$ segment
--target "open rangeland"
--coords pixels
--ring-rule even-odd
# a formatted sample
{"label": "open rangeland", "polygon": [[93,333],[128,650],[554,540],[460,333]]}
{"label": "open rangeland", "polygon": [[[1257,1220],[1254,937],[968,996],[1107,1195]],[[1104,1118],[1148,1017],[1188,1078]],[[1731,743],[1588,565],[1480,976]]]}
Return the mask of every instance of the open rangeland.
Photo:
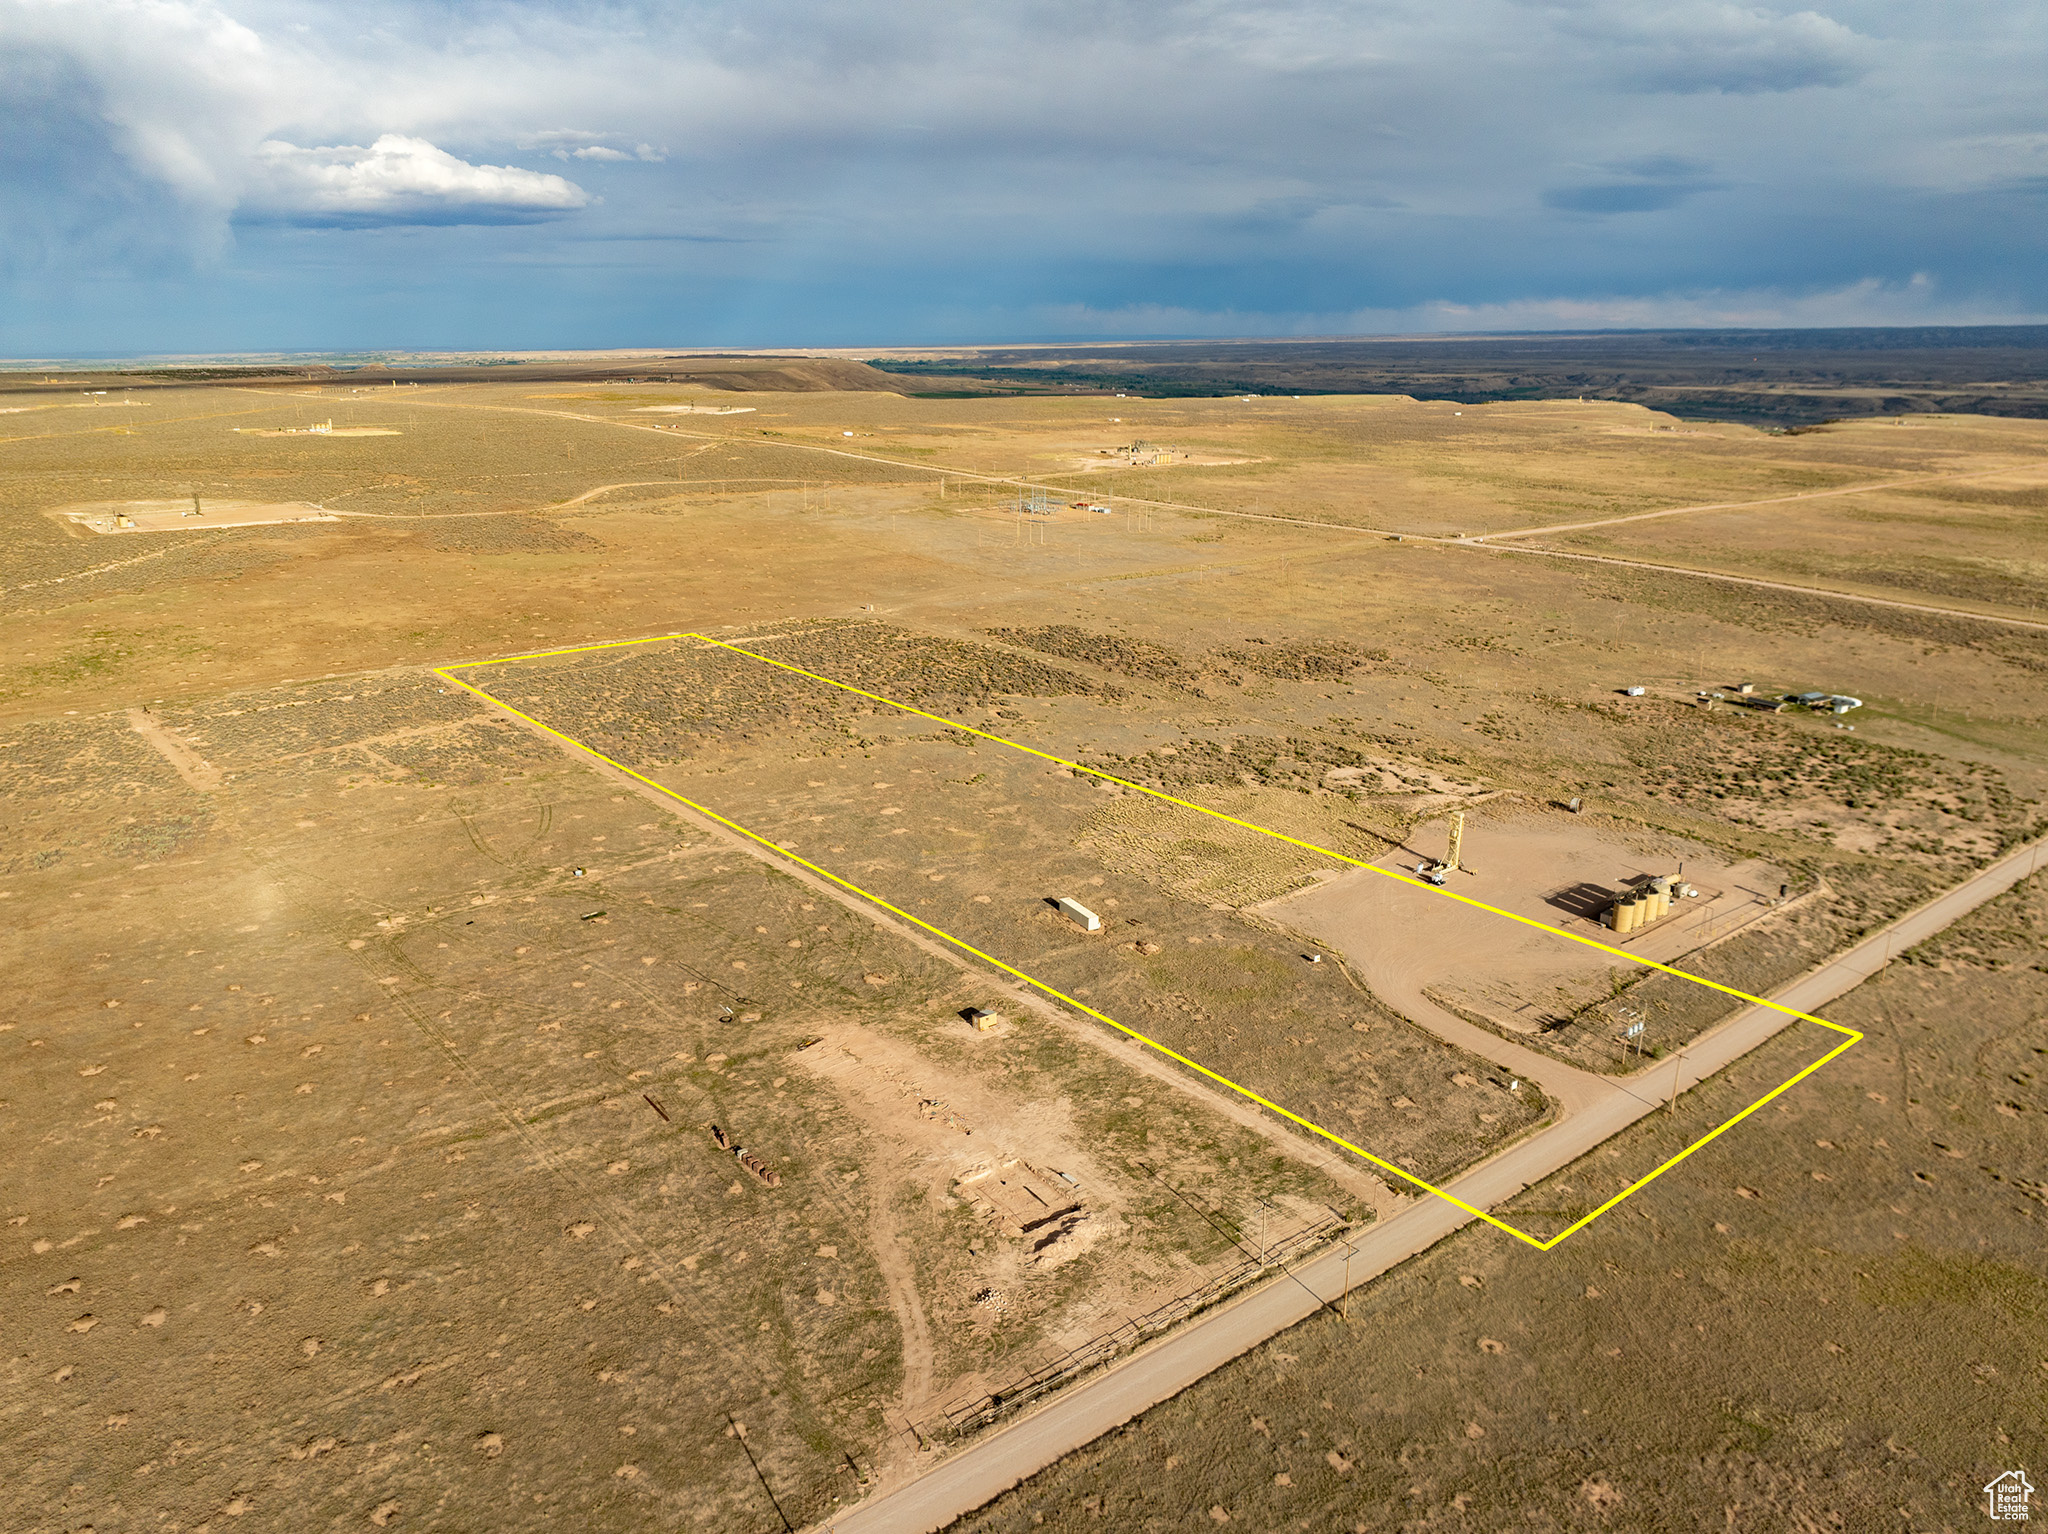
{"label": "open rangeland", "polygon": [[[36,1530],[217,1528],[239,1513],[400,1526],[797,1527],[888,1487],[1194,1313],[1570,1112],[1553,1084],[1654,1081],[1735,1003],[1641,959],[1763,995],[2041,831],[2048,634],[2028,617],[2048,579],[2048,426],[1955,417],[1772,434],[1608,404],[1440,405],[1404,400],[945,399],[517,381],[402,388],[161,388],[118,410],[23,410],[0,429],[4,942],[15,990],[0,1024],[0,1128],[13,1148],[0,1297],[21,1323],[4,1389],[8,1473]],[[1947,1481],[2022,1450],[2038,1357],[1984,1343],[1968,1297],[2032,1316],[2002,1267],[2038,1214],[2035,1067],[2018,1054],[2032,976],[1990,928],[1941,940],[1836,1009],[1870,1041],[1547,1257],[1477,1228],[1229,1373],[984,1517],[989,1528],[1052,1520],[1344,1527],[1539,1512],[1557,1526],[1760,1507],[1824,1522],[1823,1480],[1893,1488],[1915,1518]],[[1799,1068],[1789,1035],[1523,1198],[1540,1225],[1633,1177]],[[1460,893],[1604,942],[1597,911],[1635,880],[1678,871],[1700,894],[1611,956],[1382,878],[1443,854],[1450,814],[1465,816]],[[1953,1352],[1970,1411],[1927,1397],[1888,1440],[1864,1428],[1886,1375],[1874,1325]],[[1376,1167],[993,967],[946,934],[1383,1158]],[[1915,544],[1886,545],[1885,571],[1816,554],[1908,506]],[[1679,1459],[1658,1492],[1585,1448],[1622,1433]],[[1666,1370],[1730,1403],[1720,1439],[1660,1403]],[[1487,543],[1451,541],[1744,500],[1761,504]],[[315,507],[332,522],[227,526],[228,506]],[[1873,1322],[1821,1338],[1821,1303],[1868,1291]],[[1740,702],[1811,690],[1863,700],[1846,716]],[[2000,906],[1996,932],[2039,933],[2034,892]],[[1917,1172],[1919,1182],[1872,1213],[1849,1190]],[[1711,1374],[1769,1356],[1778,1383],[1740,1388]],[[1750,1479],[1708,1507],[1712,1455]],[[1516,1454],[1540,1470],[1510,1509]]]}

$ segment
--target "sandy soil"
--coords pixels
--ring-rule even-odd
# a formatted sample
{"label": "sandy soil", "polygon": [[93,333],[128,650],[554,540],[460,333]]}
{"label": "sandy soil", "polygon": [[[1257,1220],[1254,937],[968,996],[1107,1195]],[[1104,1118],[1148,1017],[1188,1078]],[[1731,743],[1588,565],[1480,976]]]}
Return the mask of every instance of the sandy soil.
{"label": "sandy soil", "polygon": [[[1450,892],[1657,962],[1680,965],[1702,944],[1727,937],[1775,910],[1782,872],[1756,859],[1730,863],[1698,846],[1628,834],[1593,817],[1530,810],[1506,819],[1474,813],[1468,818],[1461,873],[1451,875]],[[1610,993],[1614,982],[1639,972],[1626,960],[1382,875],[1356,870],[1327,876],[1311,888],[1264,903],[1257,909],[1347,956],[1377,993],[1411,1016],[1420,1011],[1441,1025],[1442,1010],[1429,999],[1440,995],[1506,1031],[1533,1035]],[[1636,880],[1681,870],[1700,897],[1679,902],[1672,915],[1636,933],[1618,936],[1602,924],[1598,914]],[[1412,879],[1421,863],[1443,857],[1447,834],[1441,821],[1417,829],[1404,850],[1374,864]]]}
{"label": "sandy soil", "polygon": [[139,707],[128,710],[129,725],[165,758],[188,786],[200,792],[212,792],[220,787],[223,775],[146,708]]}
{"label": "sandy soil", "polygon": [[1090,474],[1136,468],[1183,468],[1235,466],[1260,461],[1249,458],[1180,452],[1132,457],[1106,456],[1099,452],[1064,460],[1060,465],[1063,470]]}

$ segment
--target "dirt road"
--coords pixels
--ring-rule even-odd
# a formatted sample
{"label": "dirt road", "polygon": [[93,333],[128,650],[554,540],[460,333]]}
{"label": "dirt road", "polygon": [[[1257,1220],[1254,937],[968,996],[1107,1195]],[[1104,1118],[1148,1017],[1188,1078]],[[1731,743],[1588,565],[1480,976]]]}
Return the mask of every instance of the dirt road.
{"label": "dirt road", "polygon": [[223,780],[223,774],[152,714],[147,707],[137,706],[126,711],[130,727],[160,753],[190,787],[199,792],[210,792],[219,788]]}
{"label": "dirt road", "polygon": [[[1393,529],[1215,507],[1059,485],[1037,479],[996,474],[933,463],[910,463],[879,454],[786,439],[781,447],[901,469],[914,474],[976,482],[993,487],[1045,491],[1063,498],[1105,498],[1129,507],[1145,507],[1309,528],[1376,539],[1397,536],[1448,547],[1488,548],[1691,575],[1738,584],[2046,631],[2048,623],[1860,595],[1830,588],[1795,585],[1650,562],[1567,553],[1497,541],[1703,511],[1744,509],[1806,499],[1867,493],[1903,485],[1975,478],[2012,472],[2023,465],[1948,475],[1928,475],[1745,501],[1689,505],[1581,523],[1528,528],[1454,538],[1415,533],[1396,533]],[[452,401],[433,401],[451,408],[541,415],[701,441],[707,447],[728,440],[727,433],[701,432],[573,412],[498,405],[475,406]]]}
{"label": "dirt road", "polygon": [[1871,493],[1911,485],[1959,481],[1994,476],[2041,466],[2037,463],[2029,462],[1994,469],[1942,474],[1904,476],[1896,479],[1740,501],[1697,504],[1622,515],[1574,523],[1545,525],[1474,535],[1449,541],[1465,544],[1561,533],[1694,513],[1721,510],[1744,510],[1767,505]]}
{"label": "dirt road", "polygon": [[1681,575],[1768,590],[1773,590],[1953,618],[1958,618],[2037,631],[2048,631],[2047,622],[1848,592],[1839,589],[1768,580],[1705,569],[1611,556],[1595,555],[1520,544],[1492,544],[1474,539],[1465,541],[1461,546],[1527,555],[1595,563]]}
{"label": "dirt road", "polygon": [[[1215,1369],[1340,1298],[1347,1272],[1354,1288],[1435,1244],[1473,1219],[1452,1204],[1432,1197],[1373,1227],[1345,1248],[1333,1250],[1212,1313],[934,1467],[918,1479],[836,1516],[823,1526],[837,1534],[920,1534],[942,1528],[1053,1462],[1185,1389]],[[1793,1022],[1782,1013],[1752,1007],[1694,1042],[1668,1074],[1661,1069],[1510,1148],[1452,1183],[1450,1191],[1470,1203],[1488,1208],[1563,1167],[1658,1107],[1673,1083],[1688,1088],[1761,1045]],[[1773,999],[1809,1013],[1850,990],[1900,952],[1942,930],[2048,862],[2048,841],[2021,848],[1777,993]]]}

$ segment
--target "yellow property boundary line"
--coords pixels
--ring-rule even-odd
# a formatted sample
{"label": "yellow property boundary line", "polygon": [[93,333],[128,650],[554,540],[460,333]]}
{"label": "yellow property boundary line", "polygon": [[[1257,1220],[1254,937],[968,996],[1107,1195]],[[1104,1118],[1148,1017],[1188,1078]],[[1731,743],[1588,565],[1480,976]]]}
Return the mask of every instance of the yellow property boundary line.
{"label": "yellow property boundary line", "polygon": [[[433,674],[714,821],[1015,978],[1361,1158],[1390,1175],[1434,1195],[1542,1252],[1553,1248],[1847,1051],[1864,1037],[1858,1031],[1565,930],[1377,866],[856,687],[735,645],[688,631],[642,638],[560,648],[432,669]],[[1845,1036],[1845,1041],[1551,1238],[1537,1237],[1376,1155],[901,908],[522,711],[457,676],[452,672],[679,640],[695,640],[1082,773],[1424,891],[1682,979]]]}

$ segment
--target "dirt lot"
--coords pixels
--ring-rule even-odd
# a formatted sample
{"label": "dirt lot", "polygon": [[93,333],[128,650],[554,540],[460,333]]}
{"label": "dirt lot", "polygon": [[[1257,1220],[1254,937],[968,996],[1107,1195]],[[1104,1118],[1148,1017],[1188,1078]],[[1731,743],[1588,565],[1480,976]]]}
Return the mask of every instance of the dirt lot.
{"label": "dirt lot", "polygon": [[[1353,871],[1259,907],[1262,914],[1313,936],[1349,958],[1369,987],[1410,1017],[1434,1004],[1523,1042],[1544,1043],[1548,1035],[1567,1032],[1589,1056],[1608,1045],[1607,1069],[1627,1068],[1616,1031],[1602,1040],[1589,1011],[1603,1006],[1600,1018],[1617,1017],[1634,982],[1647,972],[1629,956],[1687,968],[1706,945],[1767,921],[1777,910],[1783,871],[1756,860],[1730,865],[1695,844],[1585,824],[1582,817],[1549,807],[1506,814],[1471,813],[1467,821],[1461,871],[1446,886],[1455,894],[1623,951],[1626,957],[1504,921],[1498,915],[1368,871]],[[1678,897],[1671,915],[1634,934],[1615,934],[1598,919],[1607,906],[1652,876],[1679,876],[1695,897]],[[1411,847],[1373,865],[1406,876],[1446,853],[1444,828],[1433,824],[1411,837]],[[1666,1046],[1662,1031],[1635,1044]]]}
{"label": "dirt lot", "polygon": [[[1044,751],[1367,861],[1434,849],[1446,809],[1467,806],[1480,877],[1485,830],[1587,838],[1562,859],[1685,852],[1689,870],[1780,871],[1789,902],[1691,956],[1701,973],[1763,991],[2041,828],[2048,636],[2006,625],[1366,533],[1484,530],[1930,472],[2003,471],[2048,449],[2038,424],[1957,420],[1775,437],[1730,426],[1695,432],[1624,405],[1435,406],[1406,401],[909,400],[881,393],[749,394],[750,414],[647,411],[731,398],[684,385],[551,386],[534,381],[384,391],[164,390],[139,407],[10,414],[0,435],[0,601],[15,641],[0,674],[0,898],[19,997],[0,1031],[0,1110],[19,1193],[0,1231],[0,1303],[28,1320],[0,1398],[15,1430],[0,1458],[50,1530],[219,1526],[239,1510],[398,1526],[802,1522],[923,1461],[923,1442],[971,1435],[1011,1401],[1251,1276],[1272,1247],[1393,1205],[1387,1187],[1280,1125],[787,865],[762,857],[436,679],[429,666],[637,635],[712,632]],[[1315,965],[1276,899],[1336,871],[1332,859],[731,655],[674,643],[481,670],[509,700],[1072,996],[1437,1178],[1521,1134],[1546,1111],[1335,960]],[[1579,1006],[1599,972],[1542,980],[1537,1048],[1612,1070],[1613,1002],[1650,1015],[1666,1048],[1719,1015],[1711,995],[1656,976]],[[94,537],[51,508],[194,496],[356,511],[341,523]],[[1143,440],[1179,448],[1175,462],[1089,474],[1113,512],[1019,516],[1010,482]],[[1695,693],[1744,680],[1865,697],[1855,723],[1703,707]],[[1730,1135],[1716,1150],[1757,1190],[1774,1146]],[[1754,1228],[1761,1266],[1806,1262],[1791,1226]],[[1497,1294],[1507,1260],[1474,1253],[1462,1304]],[[1905,1024],[1944,1023],[1953,997],[1899,993]],[[1484,1010],[1432,957],[1433,1005]],[[1675,1211],[1719,1184],[1671,1177],[1653,1190]],[[1064,894],[1106,918],[1087,936],[1046,903]]]}
{"label": "dirt lot", "polygon": [[339,517],[309,503],[280,503],[234,500],[204,502],[195,496],[185,500],[88,503],[54,508],[51,516],[99,534],[173,532],[188,533],[218,528],[340,521]]}

